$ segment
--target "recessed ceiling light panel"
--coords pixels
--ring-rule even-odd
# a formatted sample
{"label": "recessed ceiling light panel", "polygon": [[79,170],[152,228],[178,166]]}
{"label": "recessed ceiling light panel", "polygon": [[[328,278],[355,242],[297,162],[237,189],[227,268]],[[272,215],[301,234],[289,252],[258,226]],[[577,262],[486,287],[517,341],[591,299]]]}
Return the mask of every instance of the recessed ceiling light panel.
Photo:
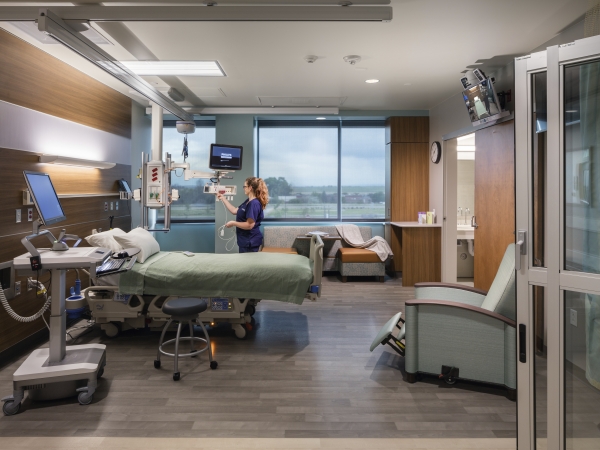
{"label": "recessed ceiling light panel", "polygon": [[377,79],[369,79],[365,81],[366,83],[370,84],[374,84],[379,82],[379,80]]}
{"label": "recessed ceiling light panel", "polygon": [[137,75],[144,76],[187,76],[210,77],[222,77],[226,76],[217,61],[121,61],[119,62]]}

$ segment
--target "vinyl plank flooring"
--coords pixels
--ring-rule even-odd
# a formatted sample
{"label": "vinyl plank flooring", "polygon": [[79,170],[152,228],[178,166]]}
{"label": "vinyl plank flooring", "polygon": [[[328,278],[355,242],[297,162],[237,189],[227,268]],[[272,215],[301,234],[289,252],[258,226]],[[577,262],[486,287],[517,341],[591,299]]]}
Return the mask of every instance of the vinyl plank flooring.
{"label": "vinyl plank flooring", "polygon": [[[142,330],[130,330],[113,339],[106,339],[97,328],[79,338],[77,343],[99,342],[107,344],[107,365],[92,404],[81,407],[74,398],[47,402],[25,400],[20,415],[0,418],[0,438],[2,442],[19,436],[65,438],[68,445],[75,442],[80,450],[99,448],[110,441],[113,448],[135,448],[147,441],[150,449],[163,438],[179,438],[178,442],[196,449],[216,438],[222,445],[205,448],[234,448],[233,442],[245,443],[251,448],[263,448],[257,442],[287,442],[271,448],[319,448],[351,448],[363,438],[371,438],[379,443],[356,448],[379,448],[380,442],[395,442],[390,448],[422,448],[418,446],[397,446],[414,439],[425,443],[429,437],[435,448],[450,448],[443,438],[487,443],[482,448],[496,448],[489,443],[502,436],[505,448],[514,448],[516,433],[516,404],[504,398],[504,391],[489,386],[460,382],[450,387],[432,377],[412,385],[404,381],[404,359],[381,346],[372,353],[368,350],[372,339],[391,315],[404,310],[404,302],[414,297],[414,288],[401,286],[401,280],[386,278],[386,282],[355,280],[343,284],[334,276],[324,278],[323,295],[318,301],[297,305],[263,300],[258,306],[253,331],[246,340],[237,340],[228,326],[222,326],[209,330],[219,369],[209,370],[206,355],[180,361],[181,381],[172,381],[172,360],[166,357],[160,370],[153,368],[159,334]],[[0,391],[11,393],[11,376],[24,357],[0,369]],[[125,441],[126,437],[137,437],[136,441]]]}

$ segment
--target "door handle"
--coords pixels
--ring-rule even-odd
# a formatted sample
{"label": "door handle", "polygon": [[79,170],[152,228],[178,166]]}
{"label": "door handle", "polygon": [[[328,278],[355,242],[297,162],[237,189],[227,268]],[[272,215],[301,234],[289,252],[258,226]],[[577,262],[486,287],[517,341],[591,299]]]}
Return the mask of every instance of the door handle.
{"label": "door handle", "polygon": [[526,230],[518,230],[516,246],[515,257],[515,270],[520,272],[521,268],[521,256],[527,254]]}
{"label": "door handle", "polygon": [[474,214],[471,219],[471,226],[476,229],[477,227],[478,229],[478,226],[476,222],[476,217]]}
{"label": "door handle", "polygon": [[519,324],[519,361],[522,363],[526,363],[526,325],[524,324]]}

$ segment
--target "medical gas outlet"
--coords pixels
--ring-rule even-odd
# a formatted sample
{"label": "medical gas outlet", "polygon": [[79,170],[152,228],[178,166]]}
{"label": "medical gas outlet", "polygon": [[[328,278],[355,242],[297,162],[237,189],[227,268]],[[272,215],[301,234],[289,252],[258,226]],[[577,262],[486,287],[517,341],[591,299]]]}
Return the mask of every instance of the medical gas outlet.
{"label": "medical gas outlet", "polygon": [[161,208],[164,206],[163,191],[163,186],[164,166],[162,162],[156,161],[152,161],[147,164],[146,179],[146,206],[153,208]]}

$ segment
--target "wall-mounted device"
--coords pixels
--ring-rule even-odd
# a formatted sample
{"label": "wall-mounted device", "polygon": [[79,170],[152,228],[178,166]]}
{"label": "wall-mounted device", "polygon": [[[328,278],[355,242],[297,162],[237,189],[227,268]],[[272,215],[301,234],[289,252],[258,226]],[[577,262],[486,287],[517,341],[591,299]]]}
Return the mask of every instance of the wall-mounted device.
{"label": "wall-mounted device", "polygon": [[4,292],[5,296],[8,300],[14,298],[15,294],[14,286],[15,282],[15,277],[14,264],[12,260],[10,261],[0,263],[0,284]]}
{"label": "wall-mounted device", "polygon": [[33,205],[33,201],[31,197],[31,195],[28,189],[26,189],[22,191],[23,197],[23,205],[27,206],[29,205]]}
{"label": "wall-mounted device", "polygon": [[460,81],[464,89],[470,88],[471,84],[466,76],[464,77],[462,77]]}
{"label": "wall-mounted device", "polygon": [[474,69],[473,71],[473,75],[477,78],[479,82],[482,82],[486,80],[487,78],[482,70],[478,69]]}
{"label": "wall-mounted device", "polygon": [[[484,79],[483,81],[463,91],[463,98],[473,126],[476,126],[485,123],[494,122],[501,118],[509,115],[509,111],[503,111],[497,95],[495,93],[491,79]],[[477,69],[480,77],[483,73]]]}
{"label": "wall-mounted device", "polygon": [[123,200],[128,200],[132,198],[133,196],[132,191],[129,185],[125,179],[120,179],[119,181],[118,179],[119,189],[120,199]]}

